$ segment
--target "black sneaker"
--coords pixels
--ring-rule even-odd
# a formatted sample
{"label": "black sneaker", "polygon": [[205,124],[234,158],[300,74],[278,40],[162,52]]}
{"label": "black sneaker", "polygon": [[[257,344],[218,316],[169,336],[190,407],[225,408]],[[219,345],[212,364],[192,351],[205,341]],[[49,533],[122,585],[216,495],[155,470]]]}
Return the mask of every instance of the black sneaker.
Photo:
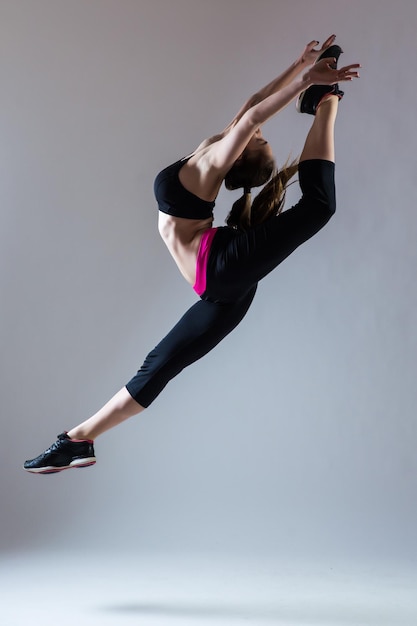
{"label": "black sneaker", "polygon": [[340,90],[338,84],[333,85],[313,85],[311,86],[299,96],[296,107],[298,112],[315,115],[320,104],[325,97],[331,95],[337,95],[339,99],[342,99],[344,92]]}
{"label": "black sneaker", "polygon": [[[297,112],[315,115],[318,107],[325,96],[332,94],[337,95],[341,99],[345,93],[340,90],[338,84],[333,85],[311,85],[308,89],[301,93],[297,101],[296,106]],[[337,62],[341,53],[343,52],[339,45],[332,45],[324,51],[317,59],[316,63],[324,58],[328,58],[331,57],[336,59],[336,63],[332,63],[331,67],[335,69],[337,68]]]}
{"label": "black sneaker", "polygon": [[50,446],[46,451],[34,459],[25,461],[23,468],[29,472],[42,474],[59,472],[66,469],[89,466],[95,464],[96,460],[94,452],[93,440],[71,440],[66,433],[58,435],[57,441]]}
{"label": "black sneaker", "polygon": [[337,67],[337,62],[340,56],[343,52],[343,51],[340,46],[334,44],[323,51],[321,55],[317,58],[316,63],[323,59],[323,58],[327,58],[332,57],[336,59],[336,63],[331,64],[332,69],[336,69]]}

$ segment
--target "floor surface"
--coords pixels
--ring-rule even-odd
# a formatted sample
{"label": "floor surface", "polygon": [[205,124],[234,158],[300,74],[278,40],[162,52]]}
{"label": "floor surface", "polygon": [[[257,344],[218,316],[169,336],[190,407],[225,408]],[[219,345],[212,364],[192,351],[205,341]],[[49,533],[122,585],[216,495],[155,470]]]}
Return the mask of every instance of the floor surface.
{"label": "floor surface", "polygon": [[279,625],[298,626],[417,626],[417,570],[389,566],[356,564],[284,563],[267,559],[219,558],[213,555],[175,556],[58,553],[48,554],[40,553],[2,555],[0,563],[0,623],[4,626],[21,626],[29,624],[46,624],[64,626],[180,626],[237,626],[241,624],[257,626]]}

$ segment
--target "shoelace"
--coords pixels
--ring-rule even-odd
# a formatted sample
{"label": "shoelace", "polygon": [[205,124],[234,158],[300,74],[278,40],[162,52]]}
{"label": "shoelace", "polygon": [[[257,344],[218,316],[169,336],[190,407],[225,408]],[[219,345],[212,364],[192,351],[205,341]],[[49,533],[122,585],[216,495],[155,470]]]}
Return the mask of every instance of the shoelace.
{"label": "shoelace", "polygon": [[64,438],[60,438],[58,437],[57,441],[52,444],[44,453],[45,454],[56,451],[60,446],[61,442],[65,439]]}

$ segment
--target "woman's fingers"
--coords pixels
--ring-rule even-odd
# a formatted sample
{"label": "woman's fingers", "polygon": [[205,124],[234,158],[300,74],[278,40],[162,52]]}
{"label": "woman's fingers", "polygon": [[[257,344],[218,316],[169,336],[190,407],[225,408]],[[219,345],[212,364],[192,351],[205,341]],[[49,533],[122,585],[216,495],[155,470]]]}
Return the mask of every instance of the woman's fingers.
{"label": "woman's fingers", "polygon": [[341,70],[338,70],[342,72],[346,71],[349,71],[353,69],[360,68],[361,68],[361,64],[357,63],[353,64],[350,64],[339,69]]}
{"label": "woman's fingers", "polygon": [[334,35],[329,36],[323,44],[321,50],[322,51],[323,51],[332,45],[336,37],[336,35],[332,34]]}
{"label": "woman's fingers", "polygon": [[340,81],[347,80],[351,80],[355,78],[359,77],[359,73],[358,69],[362,66],[359,64],[351,64],[349,65],[344,67],[337,70],[339,76],[338,80]]}
{"label": "woman's fingers", "polygon": [[[317,54],[322,52],[326,49],[331,46],[334,41],[336,37],[336,35],[330,35],[325,41],[322,45],[320,50],[314,50]],[[319,41],[317,40],[313,40],[307,44],[306,49],[307,50],[312,52],[315,47],[315,46],[319,45]]]}
{"label": "woman's fingers", "polygon": [[[332,69],[335,71],[343,73],[343,72],[348,71],[354,70],[362,66],[358,63],[350,64],[343,67],[339,69],[335,70],[334,67],[337,61],[336,58],[329,57],[322,59],[317,63],[315,67],[320,70]],[[333,64],[333,69],[332,67]]]}
{"label": "woman's fingers", "polygon": [[329,57],[321,60],[312,67],[309,72],[311,78],[314,84],[329,84],[329,85],[344,81],[349,81],[354,78],[358,78],[359,74],[358,69],[362,66],[357,63],[348,65],[336,70],[334,66],[336,61],[334,58]]}

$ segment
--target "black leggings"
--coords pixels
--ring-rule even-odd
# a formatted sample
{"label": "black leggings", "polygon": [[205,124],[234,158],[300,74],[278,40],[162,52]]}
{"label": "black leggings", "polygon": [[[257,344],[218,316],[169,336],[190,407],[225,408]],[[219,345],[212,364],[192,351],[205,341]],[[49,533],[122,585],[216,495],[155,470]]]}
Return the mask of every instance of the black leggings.
{"label": "black leggings", "polygon": [[321,160],[310,160],[299,163],[299,182],[303,194],[301,200],[292,208],[243,233],[227,227],[222,227],[217,230],[210,249],[207,270],[207,287],[199,302],[192,306],[162,341],[149,353],[137,374],[125,386],[132,397],[144,407],[148,407],[171,379],[192,363],[204,356],[238,325],[245,315],[254,297],[258,282],[276,267],[301,244],[310,238],[326,224],[335,211],[334,162]]}

